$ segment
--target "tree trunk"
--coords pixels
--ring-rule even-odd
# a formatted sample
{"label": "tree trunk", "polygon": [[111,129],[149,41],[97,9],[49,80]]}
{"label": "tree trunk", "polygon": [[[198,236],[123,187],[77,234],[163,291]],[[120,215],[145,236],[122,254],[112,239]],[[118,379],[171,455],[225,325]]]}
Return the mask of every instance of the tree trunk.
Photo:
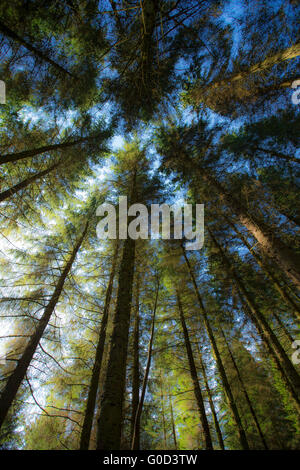
{"label": "tree trunk", "polygon": [[205,409],[204,402],[198,379],[197,371],[194,359],[193,353],[185,320],[179,292],[180,291],[176,290],[178,308],[184,337],[186,350],[188,358],[190,373],[193,384],[194,393],[198,408],[199,416],[202,427],[203,433],[204,433],[205,447],[206,450],[213,450],[213,446],[208,422]]}
{"label": "tree trunk", "polygon": [[171,421],[172,429],[172,433],[174,444],[175,450],[178,450],[177,439],[176,432],[176,428],[175,424],[173,408],[172,401],[172,397],[169,389],[169,393],[170,409]]}
{"label": "tree trunk", "polygon": [[221,197],[225,202],[235,213],[238,217],[241,224],[245,226],[248,230],[257,240],[263,252],[277,263],[283,271],[293,282],[300,289],[300,256],[288,247],[283,244],[273,233],[267,233],[271,230],[266,228],[262,222],[258,221],[254,216],[250,216],[246,208],[241,204],[211,175],[209,171],[201,169],[203,177],[218,190]]}
{"label": "tree trunk", "polygon": [[136,421],[136,416],[140,398],[139,396],[140,390],[140,379],[139,356],[139,338],[140,334],[139,331],[140,325],[139,304],[140,279],[138,271],[137,273],[136,285],[135,308],[134,326],[133,337],[133,359],[132,382],[132,402],[131,425],[131,443],[133,442],[133,438],[135,433],[135,444],[134,450],[138,450],[140,447],[140,420]]}
{"label": "tree trunk", "polygon": [[116,240],[115,248],[113,258],[109,280],[106,292],[102,319],[95,357],[89,389],[81,435],[80,444],[80,450],[88,450],[94,415],[101,367],[105,343],[107,323],[108,323],[109,312],[115,275],[117,261],[119,248],[119,241]]}
{"label": "tree trunk", "polygon": [[273,315],[279,325],[284,332],[287,337],[292,344],[295,340],[287,329],[280,317],[276,312],[273,312]]}
{"label": "tree trunk", "polygon": [[6,417],[10,407],[27,372],[29,366],[44,332],[47,326],[61,294],[66,279],[71,269],[76,256],[81,246],[88,229],[88,221],[80,238],[76,244],[69,260],[66,264],[63,270],[50,300],[44,311],[43,315],[39,321],[36,329],[25,349],[21,357],[18,361],[17,365],[7,382],[5,387],[0,397],[0,427],[1,427]]}
{"label": "tree trunk", "polygon": [[224,339],[226,345],[231,359],[235,370],[237,374],[241,387],[241,389],[245,397],[246,401],[248,405],[253,419],[259,435],[260,437],[265,450],[269,450],[263,433],[261,428],[257,417],[251,401],[249,396],[244,382],[241,375],[235,359],[232,352],[225,335],[223,330],[220,325],[220,330]]}
{"label": "tree trunk", "polygon": [[161,392],[160,396],[161,400],[162,416],[163,432],[163,436],[164,450],[168,449],[167,448],[167,439],[166,424],[165,415],[164,402],[163,383],[161,369],[160,372],[160,392]]}
{"label": "tree trunk", "polygon": [[160,9],[159,0],[148,0],[142,4],[141,10],[143,25],[141,44],[141,81],[145,88],[151,83],[151,79],[153,64],[153,35],[155,30],[157,14],[159,13]]}
{"label": "tree trunk", "polygon": [[296,158],[297,157],[292,157],[288,155],[282,153],[272,149],[268,149],[258,146],[254,147],[259,151],[267,154],[273,157],[275,157],[279,159],[283,159],[287,161],[293,162],[299,164],[300,164],[300,159]]}
{"label": "tree trunk", "polygon": [[296,317],[300,318],[300,309],[294,301],[288,294],[285,289],[281,286],[279,282],[275,276],[263,261],[256,253],[252,248],[246,238],[230,220],[227,216],[223,215],[223,216],[226,221],[233,229],[239,236],[242,241],[248,249],[262,270],[272,281],[275,287],[280,294],[283,299],[291,306],[295,313]]}
{"label": "tree trunk", "polygon": [[143,381],[141,395],[138,405],[135,418],[134,427],[131,450],[139,450],[139,444],[140,438],[139,434],[140,428],[140,421],[146,390],[151,364],[152,354],[152,350],[155,328],[155,320],[159,291],[159,282],[157,281],[156,293],[155,300],[152,317],[151,335],[148,347],[148,351],[147,362]]}
{"label": "tree trunk", "polygon": [[215,427],[219,444],[221,450],[225,450],[225,448],[221,430],[218,419],[216,410],[214,404],[211,391],[209,385],[204,363],[202,357],[202,355],[199,348],[199,344],[197,342],[198,355],[200,363],[201,370],[204,380],[207,393],[211,410],[213,417]]}
{"label": "tree trunk", "polygon": [[[100,399],[100,411],[98,419],[97,440],[97,450],[116,450],[120,449],[121,439],[123,400],[125,388],[126,367],[132,293],[132,287],[134,275],[135,255],[135,240],[127,237],[124,242],[122,258],[118,278],[118,289],[116,302],[116,306],[113,319],[113,326],[108,359],[104,376],[103,390]],[[130,200],[130,204],[134,204],[137,199],[136,188],[136,170],[134,170]]]}
{"label": "tree trunk", "polygon": [[[200,103],[201,95],[208,93],[212,93],[215,89],[223,86],[227,86],[241,80],[243,80],[256,73],[261,72],[267,69],[272,67],[277,64],[284,61],[294,59],[300,55],[300,43],[297,43],[283,51],[277,53],[256,64],[251,66],[247,69],[237,73],[235,73],[222,80],[216,81],[205,87],[195,87],[192,92],[192,96],[197,96],[196,104]],[[287,86],[284,82],[281,86]]]}
{"label": "tree trunk", "polygon": [[182,247],[183,253],[194,288],[202,315],[207,333],[212,347],[217,365],[221,378],[224,389],[233,418],[237,426],[239,437],[240,443],[243,450],[249,450],[249,446],[244,428],[243,427],[239,413],[232,393],[221,357],[205,308],[201,298],[195,278],[195,277],[183,246]]}
{"label": "tree trunk", "polygon": [[271,344],[278,359],[288,378],[296,392],[298,397],[300,397],[300,378],[297,372],[279,341],[268,323],[268,322],[251,297],[251,296],[245,287],[241,279],[229,261],[223,250],[209,229],[208,230],[213,242],[218,249],[220,253],[226,268],[231,277],[235,282],[239,290],[245,299],[252,314],[256,318],[259,325],[265,336]]}
{"label": "tree trunk", "polygon": [[10,162],[15,162],[19,160],[24,159],[38,155],[47,152],[55,150],[61,150],[73,146],[83,143],[91,139],[91,137],[84,137],[86,138],[81,138],[74,141],[65,142],[57,144],[47,145],[36,148],[15,153],[11,153],[0,156],[0,165]]}
{"label": "tree trunk", "polygon": [[23,189],[37,180],[48,174],[59,166],[62,162],[51,165],[49,168],[35,174],[27,178],[21,182],[4,191],[0,194],[0,202],[2,202],[7,199],[12,197],[13,196],[19,191]]}
{"label": "tree trunk", "polygon": [[70,77],[77,78],[67,70],[60,65],[55,62],[35,47],[22,38],[16,33],[7,26],[1,21],[0,22],[0,30],[5,36],[9,37],[15,41],[19,43],[28,50],[33,53],[43,61],[48,63],[59,71],[70,76]]}
{"label": "tree trunk", "polygon": [[274,363],[276,368],[278,371],[284,384],[292,399],[295,407],[300,415],[300,401],[294,388],[288,378],[280,362],[277,357],[273,348],[256,318],[252,313],[246,301],[242,295],[239,291],[240,298],[243,305],[257,331],[258,334],[261,338],[265,347]]}

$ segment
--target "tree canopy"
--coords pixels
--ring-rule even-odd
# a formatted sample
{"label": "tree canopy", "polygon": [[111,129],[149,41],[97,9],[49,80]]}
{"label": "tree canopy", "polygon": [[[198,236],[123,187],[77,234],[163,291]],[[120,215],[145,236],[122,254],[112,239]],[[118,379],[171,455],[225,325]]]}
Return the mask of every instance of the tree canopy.
{"label": "tree canopy", "polygon": [[[297,26],[297,2],[256,0],[100,0],[2,0],[0,7],[0,80],[5,83],[6,97],[0,105],[0,325],[0,449],[30,450],[300,450],[300,363],[298,331],[300,317],[299,104],[296,97],[299,84],[300,41]],[[190,205],[194,232],[198,222],[197,205],[204,204],[204,241],[201,249],[190,249],[190,235],[187,223],[178,237],[175,208]],[[163,219],[158,217],[159,234],[149,237],[156,226],[151,212],[163,203],[172,207],[169,236],[162,236]],[[114,206],[116,237],[99,238],[99,224]],[[122,215],[125,200],[129,210],[124,229]]]}

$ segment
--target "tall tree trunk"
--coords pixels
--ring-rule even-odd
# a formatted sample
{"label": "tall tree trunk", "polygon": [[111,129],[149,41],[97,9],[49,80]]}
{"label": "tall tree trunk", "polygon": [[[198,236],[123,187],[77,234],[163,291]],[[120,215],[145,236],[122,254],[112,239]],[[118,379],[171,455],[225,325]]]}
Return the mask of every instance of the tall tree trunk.
{"label": "tall tree trunk", "polygon": [[22,38],[1,21],[0,22],[0,30],[5,36],[9,37],[15,41],[19,43],[28,50],[38,57],[43,61],[48,63],[60,72],[69,75],[70,77],[77,78],[67,70],[60,65],[55,62],[51,59],[45,54],[29,43],[24,39]]}
{"label": "tall tree trunk", "polygon": [[275,157],[279,159],[283,159],[287,161],[293,162],[299,164],[300,164],[300,159],[282,153],[272,149],[269,149],[258,146],[256,146],[255,149],[259,151],[267,154],[273,157]]}
{"label": "tall tree trunk", "polygon": [[135,307],[134,325],[133,338],[133,358],[132,381],[132,399],[131,422],[131,444],[133,440],[134,433],[136,433],[135,444],[135,449],[139,449],[140,445],[140,420],[135,424],[137,411],[140,398],[140,378],[139,355],[139,340],[140,334],[139,330],[140,326],[139,303],[140,283],[140,274],[141,273],[137,272],[136,277],[136,284]]}
{"label": "tall tree trunk", "polygon": [[[218,80],[204,87],[196,87],[192,90],[191,95],[196,98],[196,105],[200,100],[202,95],[208,93],[212,93],[217,88],[231,84],[233,86],[235,82],[246,79],[252,75],[263,71],[274,66],[275,65],[284,61],[294,59],[300,55],[300,43],[298,42],[290,47],[271,56],[258,63],[251,66],[247,69],[231,75],[222,80]],[[284,82],[278,86],[283,87],[287,86]]]}
{"label": "tall tree trunk", "polygon": [[295,340],[287,329],[280,317],[276,312],[273,312],[273,315],[279,325],[284,332],[287,337],[292,344]]}
{"label": "tall tree trunk", "polygon": [[257,263],[269,278],[273,282],[275,287],[280,294],[283,299],[290,305],[295,313],[296,317],[300,318],[300,308],[288,294],[284,288],[280,284],[276,277],[271,271],[268,267],[266,263],[262,260],[252,248],[250,244],[245,237],[235,225],[231,221],[227,216],[223,215],[223,216],[226,221],[233,229],[238,235],[256,261]]}
{"label": "tall tree trunk", "polygon": [[166,423],[165,414],[164,399],[163,382],[162,377],[162,373],[160,369],[160,395],[162,412],[162,416],[163,432],[163,436],[164,450],[168,449],[167,448],[167,440]]}
{"label": "tall tree trunk", "polygon": [[113,258],[109,280],[106,292],[103,312],[101,324],[94,362],[86,406],[80,441],[80,450],[88,450],[94,415],[101,367],[104,350],[107,325],[109,316],[109,312],[115,275],[117,261],[119,248],[119,240],[116,240]]}
{"label": "tall tree trunk", "polygon": [[277,357],[273,347],[264,332],[256,318],[251,311],[248,305],[241,292],[239,292],[241,302],[244,307],[257,331],[258,334],[261,338],[263,342],[265,349],[269,352],[270,357],[273,361],[276,368],[279,373],[283,383],[284,383],[286,388],[292,399],[294,406],[300,415],[300,401],[295,390],[287,376],[280,362]]}
{"label": "tall tree trunk", "polygon": [[204,434],[205,448],[207,450],[213,450],[213,447],[209,425],[207,418],[202,393],[199,384],[197,372],[192,349],[186,324],[180,297],[178,289],[176,289],[177,303],[181,322],[184,338],[186,350],[188,358],[190,373],[193,384],[194,393],[197,404],[199,415],[200,420],[202,428]]}
{"label": "tall tree trunk", "polygon": [[[100,399],[100,411],[98,419],[97,434],[97,449],[102,450],[116,450],[120,449],[121,439],[123,402],[125,387],[126,367],[131,305],[132,297],[132,287],[134,275],[135,255],[135,240],[128,238],[124,240],[123,252],[118,279],[118,288],[115,312],[113,318],[113,326],[107,363],[104,377],[103,390]],[[137,199],[136,188],[136,168],[133,173],[132,186],[130,193],[130,204],[135,203]]]}
{"label": "tall tree trunk", "polygon": [[152,350],[155,328],[155,320],[159,291],[159,282],[157,281],[155,301],[152,316],[152,322],[150,339],[148,347],[148,351],[147,362],[142,386],[141,395],[136,412],[134,426],[132,441],[131,450],[139,450],[140,435],[140,420],[142,412],[143,406],[146,390],[151,364],[152,354]]}
{"label": "tall tree trunk", "polygon": [[283,279],[283,282],[285,286],[285,289],[289,291],[293,298],[297,299],[298,302],[300,302],[300,291],[296,291],[290,284],[287,279]]}
{"label": "tall tree trunk", "polygon": [[12,197],[13,196],[19,191],[25,188],[37,180],[48,174],[59,166],[62,162],[51,165],[49,168],[48,168],[29,177],[19,183],[6,190],[1,193],[0,194],[0,202],[2,202],[7,199]]}
{"label": "tall tree trunk", "polygon": [[160,5],[158,0],[148,0],[148,1],[141,3],[141,11],[143,26],[141,44],[141,81],[145,87],[149,86],[151,78],[153,65],[153,35],[155,30],[156,24],[157,15],[160,10]]}
{"label": "tall tree trunk", "polygon": [[277,357],[288,378],[295,390],[300,399],[300,378],[297,372],[279,341],[270,326],[267,320],[255,303],[250,294],[245,287],[244,284],[234,268],[231,264],[220,245],[215,238],[209,228],[208,230],[213,242],[218,249],[222,258],[225,267],[245,299],[252,314],[256,318],[259,325],[272,346]]}
{"label": "tall tree trunk", "polygon": [[246,435],[231,389],[225,370],[217,344],[209,321],[208,316],[201,297],[199,291],[194,274],[189,261],[186,254],[184,247],[182,246],[183,253],[185,260],[195,292],[197,298],[204,323],[207,332],[214,354],[217,365],[221,378],[224,389],[233,418],[237,426],[239,437],[240,443],[243,450],[249,450],[249,446]]}
{"label": "tall tree trunk", "polygon": [[169,389],[168,391],[169,395],[170,409],[171,421],[172,429],[172,433],[174,444],[175,450],[178,450],[177,438],[176,433],[176,428],[175,424],[173,408],[172,401],[172,397]]}
{"label": "tall tree trunk", "polygon": [[21,357],[18,361],[17,365],[7,382],[5,387],[0,397],[0,427],[1,427],[6,417],[10,407],[15,398],[19,388],[27,372],[29,366],[48,323],[58,301],[66,279],[71,269],[76,256],[81,246],[88,229],[88,222],[87,222],[81,236],[75,246],[71,255],[62,272],[48,305],[47,305],[35,331],[31,337]]}
{"label": "tall tree trunk", "polygon": [[55,150],[60,150],[80,144],[92,139],[91,137],[87,137],[83,138],[80,138],[76,140],[72,141],[65,142],[57,144],[47,145],[36,148],[23,151],[14,153],[11,153],[0,156],[0,165],[10,162],[14,162],[41,154],[47,152]]}
{"label": "tall tree trunk", "polygon": [[223,330],[220,325],[219,327],[223,337],[229,353],[231,359],[238,378],[241,386],[241,389],[245,397],[246,401],[248,405],[253,419],[259,435],[261,439],[263,445],[266,450],[268,450],[268,447],[266,441],[254,409],[250,398],[248,393],[244,382],[237,364],[230,347]]}
{"label": "tall tree trunk", "polygon": [[265,225],[265,224],[257,220],[255,216],[249,215],[247,209],[224,188],[211,174],[208,170],[201,169],[202,175],[206,181],[217,189],[221,197],[224,201],[234,212],[238,217],[241,224],[245,226],[248,230],[257,240],[262,251],[266,253],[267,256],[274,260],[283,271],[293,282],[300,289],[300,256],[288,247],[279,239],[275,237],[274,233],[268,233],[271,231]]}
{"label": "tall tree trunk", "polygon": [[197,344],[198,356],[199,358],[201,370],[203,376],[206,389],[212,414],[216,431],[219,444],[221,450],[225,450],[225,448],[222,434],[218,419],[216,410],[214,404],[212,394],[210,389],[206,372],[205,365],[203,361],[201,352],[199,346],[198,342]]}

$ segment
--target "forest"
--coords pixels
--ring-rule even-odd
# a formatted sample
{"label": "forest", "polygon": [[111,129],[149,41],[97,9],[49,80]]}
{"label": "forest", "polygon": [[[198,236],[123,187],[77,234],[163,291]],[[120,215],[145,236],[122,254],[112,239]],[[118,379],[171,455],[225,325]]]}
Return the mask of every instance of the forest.
{"label": "forest", "polygon": [[[0,12],[0,450],[228,450],[300,450],[300,256],[299,165],[300,65],[299,4],[294,0],[0,0]],[[108,215],[98,208],[107,203],[118,209],[125,196],[129,205],[189,205],[195,226],[197,205],[204,205],[204,238],[202,248],[189,250],[186,226],[181,237],[176,236],[174,212],[170,217],[170,236],[151,238],[141,227],[141,220],[130,212],[123,236],[116,217],[116,237],[100,237],[96,226]],[[127,227],[135,222],[137,237],[128,236]]]}

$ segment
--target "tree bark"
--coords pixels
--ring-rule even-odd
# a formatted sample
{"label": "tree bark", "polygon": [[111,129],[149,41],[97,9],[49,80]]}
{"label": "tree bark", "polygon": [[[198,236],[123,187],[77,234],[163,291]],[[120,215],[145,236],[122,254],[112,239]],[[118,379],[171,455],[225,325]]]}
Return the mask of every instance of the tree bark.
{"label": "tree bark", "polygon": [[194,393],[197,404],[199,415],[200,420],[202,428],[204,434],[205,448],[207,450],[213,450],[213,447],[209,425],[207,418],[202,393],[199,384],[197,372],[192,349],[187,328],[184,316],[183,310],[179,293],[178,289],[176,290],[177,302],[178,308],[182,327],[184,338],[186,350],[188,358],[190,373],[193,384]]}
{"label": "tree bark", "polygon": [[104,350],[106,334],[106,330],[109,316],[109,312],[115,275],[117,261],[119,248],[119,241],[116,239],[113,258],[109,280],[106,292],[103,313],[100,330],[92,373],[89,389],[81,435],[80,444],[80,450],[88,450],[94,415],[101,367]]}
{"label": "tree bark", "polygon": [[237,426],[239,437],[240,443],[243,450],[249,450],[249,446],[244,428],[243,427],[239,413],[234,399],[220,354],[204,305],[198,289],[195,277],[192,269],[183,246],[182,247],[183,253],[185,260],[195,292],[197,298],[204,322],[205,327],[212,347],[217,365],[221,378],[224,389],[233,418]]}
{"label": "tree bark", "polygon": [[61,294],[66,279],[71,269],[76,256],[82,244],[88,229],[88,222],[87,222],[81,236],[75,246],[69,260],[66,264],[62,272],[48,305],[47,305],[35,331],[26,347],[13,372],[9,378],[3,391],[0,397],[0,427],[1,427],[6,417],[10,407],[15,398],[19,388],[27,372],[28,368],[35,353],[38,345],[47,326]]}

